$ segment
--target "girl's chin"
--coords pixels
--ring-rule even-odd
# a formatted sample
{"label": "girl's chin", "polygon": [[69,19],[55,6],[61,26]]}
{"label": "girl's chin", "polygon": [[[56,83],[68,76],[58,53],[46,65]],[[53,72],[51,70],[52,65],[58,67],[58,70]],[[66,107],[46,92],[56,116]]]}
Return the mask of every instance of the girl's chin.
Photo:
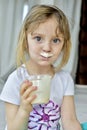
{"label": "girl's chin", "polygon": [[48,61],[44,61],[38,60],[36,61],[32,62],[34,61],[30,61],[32,65],[33,63],[37,65],[36,66],[38,65],[39,66],[44,66],[42,67],[46,66],[50,66],[52,63]]}
{"label": "girl's chin", "polygon": [[43,63],[39,63],[40,66],[46,67],[47,65],[47,67],[51,65],[51,63],[47,63],[45,62]]}

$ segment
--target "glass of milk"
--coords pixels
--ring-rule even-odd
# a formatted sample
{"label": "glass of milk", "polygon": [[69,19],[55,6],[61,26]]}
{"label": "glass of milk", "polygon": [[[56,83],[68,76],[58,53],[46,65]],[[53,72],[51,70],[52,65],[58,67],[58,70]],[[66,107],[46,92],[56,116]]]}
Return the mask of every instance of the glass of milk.
{"label": "glass of milk", "polygon": [[36,99],[31,103],[34,104],[44,104],[49,102],[50,94],[51,81],[52,77],[49,75],[44,75],[46,74],[42,75],[32,75],[29,77],[29,81],[30,81],[34,84],[31,86],[37,86],[37,90],[31,93],[32,96],[34,94],[37,95]]}

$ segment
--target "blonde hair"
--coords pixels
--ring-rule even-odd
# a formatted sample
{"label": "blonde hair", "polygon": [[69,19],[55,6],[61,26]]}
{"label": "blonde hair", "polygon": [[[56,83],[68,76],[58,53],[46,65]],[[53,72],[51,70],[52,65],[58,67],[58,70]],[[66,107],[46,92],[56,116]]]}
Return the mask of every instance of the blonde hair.
{"label": "blonde hair", "polygon": [[39,25],[39,24],[44,22],[48,19],[52,17],[55,17],[58,23],[58,27],[60,32],[64,35],[64,40],[63,53],[62,59],[59,65],[55,69],[56,71],[60,69],[67,63],[69,58],[71,45],[70,34],[68,21],[65,15],[60,9],[55,6],[41,5],[37,5],[31,8],[31,9],[28,13],[24,21],[23,22],[19,35],[18,41],[17,56],[17,65],[19,66],[24,63],[26,63],[26,57],[28,53],[28,49],[27,36],[27,32],[31,32],[32,33]]}

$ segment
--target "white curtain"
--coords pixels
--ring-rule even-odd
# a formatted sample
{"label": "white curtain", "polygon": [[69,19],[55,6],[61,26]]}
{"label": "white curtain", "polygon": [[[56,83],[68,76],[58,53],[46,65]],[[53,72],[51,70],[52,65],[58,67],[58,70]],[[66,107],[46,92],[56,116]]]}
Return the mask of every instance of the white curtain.
{"label": "white curtain", "polygon": [[22,20],[23,10],[24,0],[0,0],[0,89],[2,89],[4,83],[8,76],[11,72],[11,70],[12,72],[14,68],[15,70],[15,55],[16,51],[17,39],[18,34]]}
{"label": "white curtain", "polygon": [[81,0],[45,0],[0,0],[0,91],[2,88],[4,83],[8,76],[15,68],[15,57],[17,41],[17,38],[21,24],[22,20],[23,12],[24,3],[27,1],[30,9],[33,5],[40,4],[52,4],[57,6],[64,11],[68,18],[70,24],[72,43],[72,48],[69,62],[68,63],[65,67],[66,68],[63,68],[71,73],[75,79],[77,66],[78,56],[78,42],[79,44],[78,38],[79,32],[80,26],[79,28],[80,19],[81,1]]}
{"label": "white curtain", "polygon": [[78,57],[78,45],[79,43],[78,38],[80,27],[80,20],[81,8],[82,0],[28,0],[29,4],[29,8],[31,8],[33,5],[38,4],[50,4],[55,5],[61,9],[62,10],[63,10],[67,17],[69,21],[71,34],[72,46],[71,54],[70,57],[69,61],[65,67],[64,66],[64,70],[69,71],[72,75],[75,80],[77,67]]}

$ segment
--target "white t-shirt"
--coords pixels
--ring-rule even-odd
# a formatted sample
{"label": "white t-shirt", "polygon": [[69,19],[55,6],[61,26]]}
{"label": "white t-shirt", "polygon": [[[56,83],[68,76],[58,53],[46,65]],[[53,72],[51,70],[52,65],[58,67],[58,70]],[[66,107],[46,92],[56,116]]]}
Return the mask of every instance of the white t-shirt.
{"label": "white t-shirt", "polygon": [[[48,103],[46,104],[39,104],[33,105],[33,111],[30,113],[28,125],[28,130],[59,130],[59,122],[58,122],[60,118],[61,105],[63,100],[63,96],[72,95],[74,95],[74,83],[69,73],[64,71],[59,71],[61,72],[56,73],[52,79],[51,84],[50,99]],[[25,67],[24,65],[13,72],[8,78],[7,82],[6,82],[2,92],[0,96],[0,99],[4,101],[4,102],[8,102],[16,105],[20,105],[20,86],[26,78],[28,76],[29,76]]]}

